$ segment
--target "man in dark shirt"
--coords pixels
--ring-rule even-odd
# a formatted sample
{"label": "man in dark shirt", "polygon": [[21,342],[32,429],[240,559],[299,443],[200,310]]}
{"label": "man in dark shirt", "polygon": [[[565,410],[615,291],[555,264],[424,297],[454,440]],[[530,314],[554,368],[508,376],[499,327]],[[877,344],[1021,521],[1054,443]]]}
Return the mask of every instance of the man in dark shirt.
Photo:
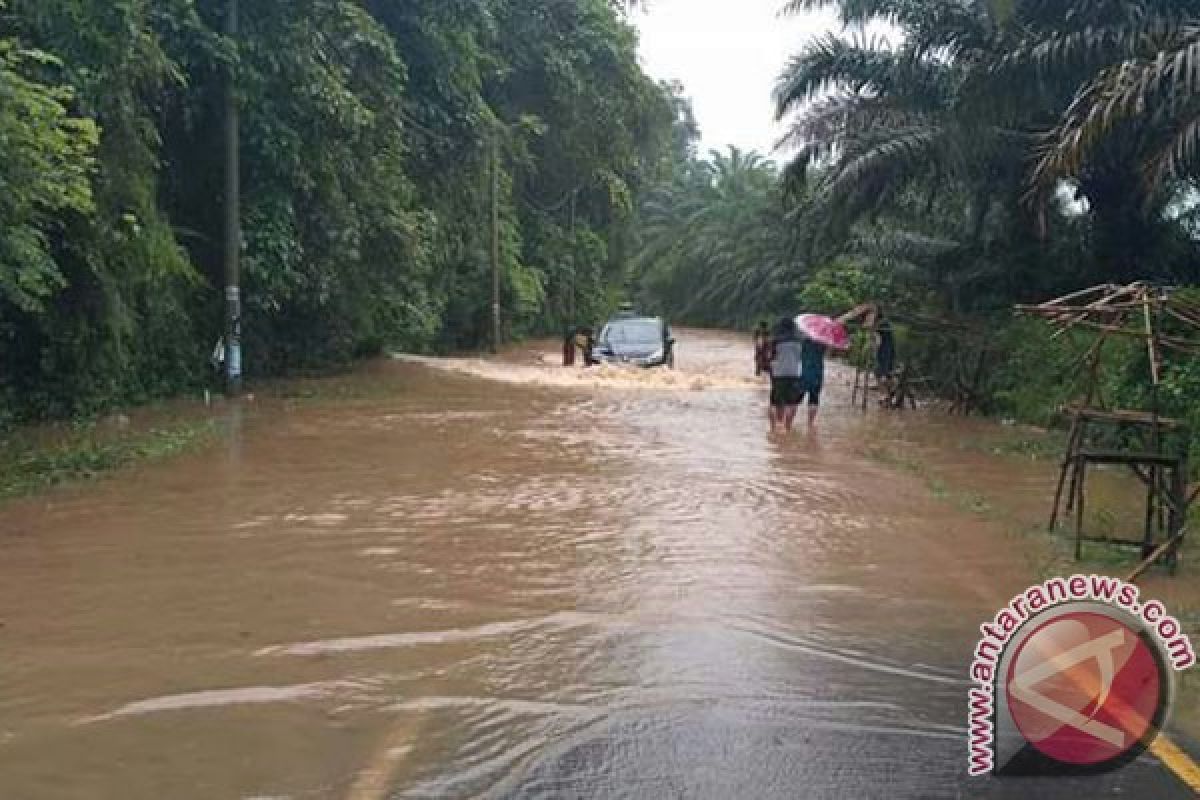
{"label": "man in dark shirt", "polygon": [[874,330],[876,340],[875,369],[875,375],[885,393],[889,404],[895,390],[893,376],[895,369],[896,352],[894,330],[884,311],[882,305],[877,309]]}
{"label": "man in dark shirt", "polygon": [[820,397],[823,386],[826,346],[809,338],[804,338],[801,350],[801,401],[807,396],[808,412],[808,424],[810,428],[815,425],[820,403]]}
{"label": "man in dark shirt", "polygon": [[884,311],[881,306],[877,312],[875,330],[877,343],[876,358],[876,376],[881,379],[889,378],[894,373],[896,352],[893,326],[885,315]]}

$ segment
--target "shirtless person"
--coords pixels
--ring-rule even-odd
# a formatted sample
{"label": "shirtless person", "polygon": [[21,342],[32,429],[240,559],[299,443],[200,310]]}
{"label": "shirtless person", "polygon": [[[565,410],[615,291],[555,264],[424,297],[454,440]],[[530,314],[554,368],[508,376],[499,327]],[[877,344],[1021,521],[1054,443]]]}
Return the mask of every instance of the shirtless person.
{"label": "shirtless person", "polygon": [[759,376],[765,373],[770,375],[771,349],[771,336],[766,322],[762,320],[754,332],[754,345],[755,375]]}

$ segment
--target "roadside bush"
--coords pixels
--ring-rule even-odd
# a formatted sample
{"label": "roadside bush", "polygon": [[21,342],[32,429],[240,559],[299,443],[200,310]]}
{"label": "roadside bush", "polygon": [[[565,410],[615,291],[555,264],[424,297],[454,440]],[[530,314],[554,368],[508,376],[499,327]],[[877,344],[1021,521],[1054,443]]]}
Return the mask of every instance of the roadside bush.
{"label": "roadside bush", "polygon": [[[1090,374],[1085,357],[1096,341],[1095,334],[1081,329],[1056,338],[1052,327],[1039,320],[1019,317],[996,320],[987,328],[992,332],[974,346],[947,336],[915,332],[899,341],[900,358],[914,364],[921,375],[932,378],[935,391],[944,393],[953,388],[955,371],[962,372],[962,361],[976,358],[981,345],[992,351],[978,385],[982,412],[1038,426],[1053,426],[1062,422],[1061,407],[1085,399]],[[1168,351],[1163,377],[1156,393],[1151,383],[1148,353],[1140,340],[1110,336],[1102,351],[1093,401],[1112,408],[1152,410],[1187,422],[1194,472],[1200,464],[1200,358],[1187,357]]]}
{"label": "roadside bush", "polygon": [[864,302],[886,300],[890,294],[887,282],[855,260],[847,258],[836,260],[818,269],[804,285],[796,297],[799,312],[839,315]]}

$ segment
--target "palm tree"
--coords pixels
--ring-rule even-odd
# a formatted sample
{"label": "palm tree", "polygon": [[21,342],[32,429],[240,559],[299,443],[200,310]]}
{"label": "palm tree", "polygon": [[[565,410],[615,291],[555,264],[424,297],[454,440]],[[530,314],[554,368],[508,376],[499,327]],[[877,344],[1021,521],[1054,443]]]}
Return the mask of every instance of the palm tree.
{"label": "palm tree", "polygon": [[[867,38],[862,33],[826,36],[813,42],[790,61],[777,82],[775,97],[778,118],[794,120],[785,141],[799,148],[799,155],[786,170],[789,179],[797,182],[819,166],[814,192],[825,223],[843,235],[847,225],[894,202],[901,193],[917,184],[934,193],[951,181],[977,187],[980,193],[995,194],[999,171],[1007,180],[1019,175],[1019,153],[1025,142],[1021,131],[1003,125],[1004,120],[981,114],[967,88],[977,81],[979,51],[993,34],[995,24],[985,5],[938,0],[915,4],[881,0],[844,0],[837,4],[844,22],[860,26],[883,20],[899,28],[903,38],[895,45],[883,38]],[[787,8],[797,10],[836,4],[829,0],[794,0]]]}
{"label": "palm tree", "polygon": [[789,248],[790,238],[775,165],[756,153],[730,148],[727,153],[713,151],[707,160],[693,162],[677,178],[652,192],[642,209],[642,249],[634,264],[645,294],[673,314],[699,323],[736,324],[745,322],[753,312],[767,310],[779,302],[788,278],[798,269]]}
{"label": "palm tree", "polygon": [[1179,241],[1164,213],[1181,182],[1192,179],[1200,137],[1200,31],[1194,21],[1200,9],[1198,0],[990,0],[791,0],[789,11],[835,5],[848,25],[887,21],[903,35],[897,46],[859,36],[832,36],[812,44],[791,61],[777,83],[777,114],[794,119],[790,138],[803,149],[787,173],[795,181],[817,163],[826,167],[816,183],[826,228],[842,241],[854,221],[892,205],[903,192],[918,186],[934,194],[949,185],[966,190],[981,223],[995,197],[1021,206],[1032,231],[1046,238],[1055,224],[1051,207],[1065,179],[1087,200],[1092,227],[1091,249],[1103,278],[1132,278],[1173,272],[1160,245]]}
{"label": "palm tree", "polygon": [[1054,31],[1015,54],[1046,70],[1060,70],[1075,60],[1084,62],[1092,68],[1058,123],[1045,139],[1034,174],[1041,185],[1060,177],[1076,175],[1117,139],[1137,139],[1138,161],[1148,194],[1154,195],[1177,180],[1195,179],[1200,159],[1200,3],[1194,0],[1174,0],[1170,2],[1112,3],[1072,3],[1068,17],[1071,27]]}
{"label": "palm tree", "polygon": [[1195,280],[1194,244],[1168,212],[1182,192],[1191,193],[1198,162],[1196,144],[1200,129],[1200,3],[1195,0],[1047,0],[1020,3],[1014,18],[1025,37],[1011,46],[994,69],[1019,84],[1051,86],[1057,95],[1056,119],[1041,130],[1030,155],[1030,197],[1039,208],[1068,180],[1089,203],[1093,224],[1092,251],[1107,276],[1124,280],[1147,277],[1175,280]]}

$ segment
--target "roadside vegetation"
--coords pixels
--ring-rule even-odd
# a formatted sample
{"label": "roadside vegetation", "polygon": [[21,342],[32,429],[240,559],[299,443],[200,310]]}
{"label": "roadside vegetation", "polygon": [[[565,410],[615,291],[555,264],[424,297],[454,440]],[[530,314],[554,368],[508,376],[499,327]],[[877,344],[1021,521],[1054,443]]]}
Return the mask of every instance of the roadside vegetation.
{"label": "roadside vegetation", "polygon": [[165,422],[151,426],[131,426],[125,418],[120,416],[101,421],[92,421],[45,428],[12,431],[0,437],[0,501],[30,494],[65,483],[93,479],[117,468],[167,459],[216,439],[219,434],[218,424],[212,419],[191,418]]}
{"label": "roadside vegetation", "polygon": [[[799,309],[839,313],[863,301],[881,301],[898,321],[901,357],[943,390],[963,371],[980,374],[978,407],[987,412],[1037,424],[1053,422],[1056,408],[1079,390],[1078,360],[1089,338],[1052,340],[1040,323],[1013,318],[1013,304],[1037,302],[1093,284],[1145,280],[1172,286],[1200,285],[1200,79],[1200,1],[1168,0],[792,0],[787,11],[835,8],[846,28],[812,41],[782,66],[774,95],[789,132],[776,170],[753,154],[694,160],[690,170],[700,180],[667,184],[674,217],[647,210],[658,227],[670,221],[680,242],[697,219],[713,219],[707,230],[736,230],[751,207],[778,233],[765,248],[751,236],[717,245],[692,235],[684,249],[644,251],[643,290],[676,316],[696,322],[738,324]],[[1127,407],[1148,407],[1146,358],[1132,346],[1112,348],[1105,397]],[[1200,432],[1200,363],[1174,362],[1157,397],[1162,413],[1187,417]],[[736,207],[725,199],[735,189],[750,197]]]}
{"label": "roadside vegetation", "polygon": [[532,3],[509,0],[258,0],[242,3],[238,41],[223,36],[227,0],[0,0],[0,417],[0,429],[45,419],[78,418],[199,387],[210,380],[208,358],[222,329],[222,138],[225,86],[235,80],[241,114],[244,330],[247,374],[251,379],[328,367],[393,346],[421,352],[478,347],[490,336],[492,165],[495,155],[504,335],[562,330],[571,321],[602,315],[624,283],[643,188],[671,176],[676,156],[676,118],[685,105],[674,87],[660,85],[642,73],[625,4],[608,0]]}

